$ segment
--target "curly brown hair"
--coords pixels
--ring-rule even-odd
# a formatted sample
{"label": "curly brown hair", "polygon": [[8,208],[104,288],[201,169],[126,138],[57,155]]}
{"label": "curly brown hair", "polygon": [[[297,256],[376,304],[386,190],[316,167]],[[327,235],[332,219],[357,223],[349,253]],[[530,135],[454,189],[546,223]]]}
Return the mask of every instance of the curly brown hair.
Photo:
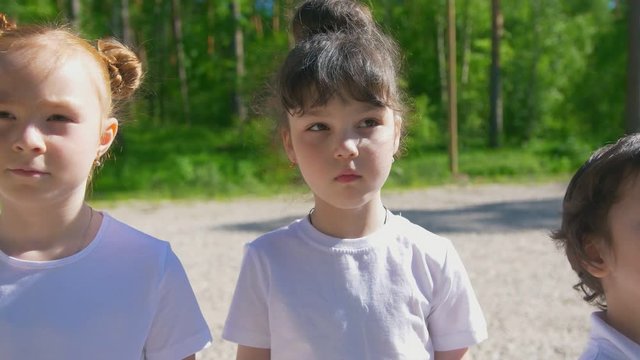
{"label": "curly brown hair", "polygon": [[561,227],[550,235],[557,245],[565,250],[566,255],[574,271],[578,274],[579,281],[573,288],[583,292],[584,300],[605,310],[607,306],[604,290],[600,279],[590,274],[585,265],[594,263],[593,259],[587,255],[586,247],[596,241],[600,242],[607,247],[611,247],[612,241],[608,220],[608,214],[611,207],[620,199],[622,187],[640,174],[640,134],[634,134],[623,137],[613,144],[607,145],[595,151],[587,161],[580,167],[571,180],[567,188],[563,202]]}

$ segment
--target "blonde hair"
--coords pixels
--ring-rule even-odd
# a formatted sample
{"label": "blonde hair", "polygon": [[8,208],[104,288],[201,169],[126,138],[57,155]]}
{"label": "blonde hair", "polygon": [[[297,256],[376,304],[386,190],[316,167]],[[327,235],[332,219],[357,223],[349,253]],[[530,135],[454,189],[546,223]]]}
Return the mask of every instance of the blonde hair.
{"label": "blonde hair", "polygon": [[112,38],[99,39],[93,44],[72,31],[68,26],[27,25],[19,27],[4,14],[0,13],[0,55],[19,49],[27,49],[37,53],[41,47],[30,49],[34,42],[47,40],[47,44],[52,40],[56,40],[56,49],[59,53],[59,57],[53,61],[62,60],[65,55],[73,51],[79,51],[87,55],[94,60],[100,71],[107,96],[106,107],[110,114],[113,110],[113,103],[129,100],[141,84],[143,74],[141,61],[133,51],[118,41]]}

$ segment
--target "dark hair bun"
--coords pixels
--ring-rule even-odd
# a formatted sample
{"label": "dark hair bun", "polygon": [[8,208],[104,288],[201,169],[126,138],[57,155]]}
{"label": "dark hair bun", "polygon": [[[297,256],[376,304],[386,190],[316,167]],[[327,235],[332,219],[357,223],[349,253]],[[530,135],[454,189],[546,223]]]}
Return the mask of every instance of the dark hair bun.
{"label": "dark hair bun", "polygon": [[292,29],[295,41],[298,43],[312,37],[317,34],[337,32],[366,32],[375,29],[375,23],[369,9],[358,2],[353,0],[308,0],[298,7],[292,21]]}
{"label": "dark hair bun", "polygon": [[140,85],[143,75],[141,62],[137,55],[130,49],[121,43],[114,39],[103,39],[97,41],[97,50],[103,58],[108,68],[111,85],[112,98],[116,100],[121,100],[128,99]]}

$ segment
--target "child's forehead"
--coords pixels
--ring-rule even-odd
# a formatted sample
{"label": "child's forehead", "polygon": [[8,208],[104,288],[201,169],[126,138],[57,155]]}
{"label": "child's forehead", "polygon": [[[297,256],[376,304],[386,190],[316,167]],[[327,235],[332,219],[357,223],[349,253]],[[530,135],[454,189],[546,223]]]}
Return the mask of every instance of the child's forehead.
{"label": "child's forehead", "polygon": [[0,61],[2,61],[3,65],[12,68],[18,68],[39,67],[47,64],[51,65],[57,57],[53,56],[53,49],[49,49],[49,45],[37,46],[33,42],[33,46],[24,43],[11,47],[9,51],[0,52]]}
{"label": "child's forehead", "polygon": [[305,115],[312,116],[322,116],[329,113],[346,112],[354,112],[361,113],[379,110],[387,110],[386,106],[375,104],[369,102],[357,100],[351,97],[337,96],[333,96],[322,102],[312,99],[308,99],[305,103],[304,108],[298,109],[294,109],[290,112],[297,116]]}
{"label": "child's forehead", "polygon": [[86,55],[88,61],[92,56],[89,50],[91,45],[76,37],[74,35],[61,30],[52,30],[41,33],[28,35],[20,38],[0,40],[0,55],[22,57],[23,62],[27,63],[34,60],[42,61],[48,59],[52,60],[64,59],[70,56]]}
{"label": "child's forehead", "polygon": [[307,112],[321,110],[332,107],[337,108],[355,107],[366,108],[384,108],[388,106],[375,99],[367,100],[361,99],[357,96],[347,91],[332,92],[324,94],[320,94],[317,90],[309,89],[302,92],[301,97],[304,112]]}
{"label": "child's forehead", "polygon": [[29,68],[45,72],[49,72],[59,67],[71,59],[90,67],[92,63],[99,70],[99,63],[97,59],[79,43],[75,43],[69,38],[54,32],[50,33],[35,35],[28,38],[16,41],[8,46],[0,46],[5,51],[0,51],[0,60],[8,66],[12,66],[16,68]]}
{"label": "child's forehead", "polygon": [[56,42],[46,42],[46,36],[37,36],[28,41],[17,44],[8,51],[0,54],[0,75],[9,76],[26,84],[40,84],[52,76],[58,76],[62,74],[70,74],[65,79],[89,81],[96,90],[105,107],[110,107],[109,95],[110,85],[105,79],[99,64],[90,54],[79,46],[73,47],[59,38],[67,47],[59,47],[60,43]]}

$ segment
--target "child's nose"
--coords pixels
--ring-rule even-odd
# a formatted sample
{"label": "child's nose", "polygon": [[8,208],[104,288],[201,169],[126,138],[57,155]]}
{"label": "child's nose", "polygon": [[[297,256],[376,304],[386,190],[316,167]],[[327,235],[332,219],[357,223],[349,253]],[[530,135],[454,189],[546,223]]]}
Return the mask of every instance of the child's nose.
{"label": "child's nose", "polygon": [[350,135],[346,135],[339,141],[336,147],[335,153],[335,157],[341,159],[345,159],[354,158],[359,155],[358,144],[359,146],[360,139],[356,137]]}
{"label": "child's nose", "polygon": [[27,125],[20,129],[12,146],[13,150],[17,152],[30,151],[38,153],[42,153],[45,152],[46,148],[44,137],[40,130],[36,127],[32,125]]}

